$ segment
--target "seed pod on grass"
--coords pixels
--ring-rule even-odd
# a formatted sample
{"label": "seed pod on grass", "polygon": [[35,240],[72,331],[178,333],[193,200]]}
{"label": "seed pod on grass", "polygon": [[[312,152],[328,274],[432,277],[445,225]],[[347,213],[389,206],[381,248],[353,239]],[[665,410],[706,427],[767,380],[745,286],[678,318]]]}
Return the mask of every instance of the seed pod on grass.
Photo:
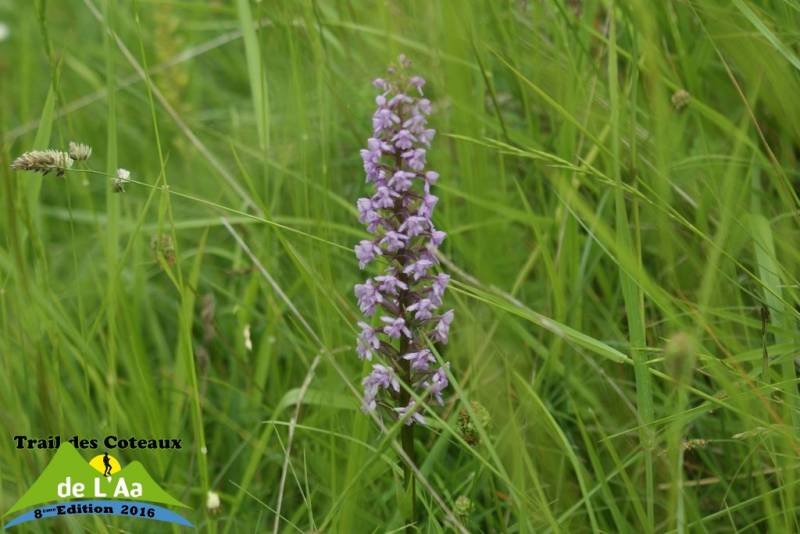
{"label": "seed pod on grass", "polygon": [[155,257],[156,261],[162,260],[169,266],[173,266],[176,261],[176,253],[173,241],[172,236],[168,234],[160,234],[152,236],[150,244],[152,251]]}
{"label": "seed pod on grass", "polygon": [[84,143],[69,142],[69,155],[72,160],[77,161],[83,161],[88,160],[92,153],[92,148]]}
{"label": "seed pod on grass", "polygon": [[459,412],[457,426],[462,436],[467,443],[474,446],[480,443],[480,435],[479,428],[483,428],[484,430],[488,427],[491,417],[488,411],[483,405],[476,401],[470,403],[471,409],[475,416],[475,420],[471,418],[466,408],[462,408]]}
{"label": "seed pod on grass", "polygon": [[673,94],[671,98],[671,102],[676,111],[682,111],[691,101],[691,95],[687,91],[683,89],[679,89]]}
{"label": "seed pod on grass", "polygon": [[68,153],[61,151],[50,149],[45,150],[37,150],[26,152],[14,160],[11,165],[11,169],[38,172],[46,175],[53,170],[58,176],[63,176],[65,171],[72,167],[73,162]]}
{"label": "seed pod on grass", "polygon": [[460,495],[455,501],[453,508],[454,513],[458,516],[463,518],[469,516],[474,510],[475,506],[472,500],[468,497],[464,495]]}

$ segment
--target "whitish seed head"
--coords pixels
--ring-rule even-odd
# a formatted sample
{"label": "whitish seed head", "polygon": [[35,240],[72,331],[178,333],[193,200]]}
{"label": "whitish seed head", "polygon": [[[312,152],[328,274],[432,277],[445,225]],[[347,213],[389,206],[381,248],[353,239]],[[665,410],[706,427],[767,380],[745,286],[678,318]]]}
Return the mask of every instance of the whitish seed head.
{"label": "whitish seed head", "polygon": [[63,176],[64,172],[72,166],[73,162],[68,153],[51,149],[46,150],[37,150],[26,152],[14,160],[11,165],[11,169],[39,172],[45,175],[54,170],[59,176]]}
{"label": "whitish seed head", "polygon": [[92,153],[92,148],[84,143],[69,142],[69,155],[72,160],[79,161],[83,161],[88,160]]}
{"label": "whitish seed head", "polygon": [[206,505],[208,510],[213,512],[219,509],[221,502],[220,497],[218,493],[212,491],[208,491],[207,496]]}
{"label": "whitish seed head", "polygon": [[112,183],[112,185],[114,192],[121,193],[125,191],[124,187],[126,183],[130,182],[130,171],[120,168],[116,170],[116,175]]}

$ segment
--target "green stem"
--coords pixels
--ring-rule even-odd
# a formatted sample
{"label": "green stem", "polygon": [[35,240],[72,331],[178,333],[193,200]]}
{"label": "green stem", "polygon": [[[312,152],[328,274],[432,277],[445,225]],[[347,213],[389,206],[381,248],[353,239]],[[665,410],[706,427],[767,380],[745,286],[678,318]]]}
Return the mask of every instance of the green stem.
{"label": "green stem", "polygon": [[[415,479],[411,464],[416,465],[414,445],[414,424],[404,424],[401,430],[401,446],[409,461],[402,461],[404,477],[404,500],[408,517],[407,523],[412,526],[416,521],[416,512]],[[406,360],[400,360],[403,382],[410,387],[411,381],[411,375],[410,362]],[[410,401],[410,393],[407,389],[403,388],[399,395],[400,406],[408,406]],[[408,340],[403,338],[400,345],[400,354],[406,353],[408,349]]]}

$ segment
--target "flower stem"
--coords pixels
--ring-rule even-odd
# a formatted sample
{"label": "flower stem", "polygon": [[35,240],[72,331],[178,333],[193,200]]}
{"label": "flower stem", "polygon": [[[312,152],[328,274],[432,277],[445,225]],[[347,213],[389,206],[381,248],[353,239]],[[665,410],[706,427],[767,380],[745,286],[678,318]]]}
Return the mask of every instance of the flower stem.
{"label": "flower stem", "polygon": [[[408,524],[412,526],[416,521],[415,477],[410,464],[416,465],[414,446],[414,424],[404,424],[401,430],[401,445],[410,462],[403,461],[404,485],[404,500],[407,505]],[[408,388],[412,387],[411,362],[402,358],[409,350],[409,339],[401,335],[399,350],[400,359],[398,360],[402,382],[406,385],[399,393],[399,407],[409,406],[411,398]],[[407,320],[406,309],[409,304],[409,289],[400,292],[398,297],[399,311],[400,316]],[[410,288],[413,281],[403,272],[407,262],[405,255],[398,257],[399,266],[400,265],[398,278]],[[403,219],[402,205],[396,204],[393,210],[398,219]],[[402,169],[402,161],[399,154],[395,154],[395,168]]]}
{"label": "flower stem", "polygon": [[[408,458],[409,462],[403,461],[404,485],[404,500],[409,504],[407,509],[408,517],[407,525],[413,525],[416,521],[416,511],[415,478],[411,465],[416,465],[416,461],[414,445],[414,424],[404,424],[401,430],[401,443],[403,450]],[[410,388],[411,380],[411,375],[410,362],[407,360],[401,360],[402,379]],[[410,401],[410,394],[408,390],[403,388],[400,393],[400,406],[408,406]],[[403,354],[408,350],[408,341],[404,338],[401,342],[400,353]]]}

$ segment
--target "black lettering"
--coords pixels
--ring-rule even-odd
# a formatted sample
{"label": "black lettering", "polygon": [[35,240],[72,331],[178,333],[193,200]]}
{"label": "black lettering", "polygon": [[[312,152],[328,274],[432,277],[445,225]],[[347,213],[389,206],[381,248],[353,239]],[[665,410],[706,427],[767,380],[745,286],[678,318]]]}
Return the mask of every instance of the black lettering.
{"label": "black lettering", "polygon": [[18,435],[13,438],[15,440],[17,449],[21,449],[24,448],[24,443],[26,439],[26,436],[22,435]]}

